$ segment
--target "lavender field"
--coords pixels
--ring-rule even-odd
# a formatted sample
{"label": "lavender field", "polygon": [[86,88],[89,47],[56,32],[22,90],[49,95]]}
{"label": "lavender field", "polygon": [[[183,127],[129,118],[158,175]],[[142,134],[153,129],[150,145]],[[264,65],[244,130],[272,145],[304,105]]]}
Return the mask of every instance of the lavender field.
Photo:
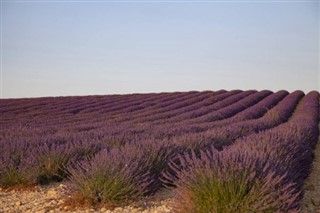
{"label": "lavender field", "polygon": [[68,187],[67,193],[81,195],[89,204],[108,203],[115,205],[127,205],[155,195],[164,189],[169,190],[172,195],[172,208],[177,212],[295,212],[300,210],[300,201],[303,197],[303,185],[311,170],[311,166],[314,156],[313,151],[319,137],[319,92],[313,91],[305,94],[301,91],[288,92],[283,90],[277,92],[249,90],[245,91],[238,90],[220,91],[158,93],[122,95],[61,97],[18,99],[0,99],[0,187],[7,188],[36,185],[64,181]]}

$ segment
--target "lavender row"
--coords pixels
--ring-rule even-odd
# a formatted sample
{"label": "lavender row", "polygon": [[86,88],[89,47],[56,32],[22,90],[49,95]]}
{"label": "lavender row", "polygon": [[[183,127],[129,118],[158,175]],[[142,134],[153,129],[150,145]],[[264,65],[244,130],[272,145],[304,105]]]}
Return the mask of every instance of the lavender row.
{"label": "lavender row", "polygon": [[200,123],[205,122],[211,122],[228,118],[245,109],[255,104],[260,101],[267,96],[273,93],[272,92],[267,90],[266,90],[260,92],[249,95],[241,100],[234,103],[221,109],[205,115],[199,118],[192,120],[192,122],[196,122]]}

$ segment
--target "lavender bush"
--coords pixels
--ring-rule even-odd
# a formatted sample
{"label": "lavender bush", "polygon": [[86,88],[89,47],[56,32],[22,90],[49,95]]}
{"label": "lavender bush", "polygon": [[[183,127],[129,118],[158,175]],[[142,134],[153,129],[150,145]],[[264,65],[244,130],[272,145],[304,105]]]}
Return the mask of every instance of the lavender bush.
{"label": "lavender bush", "polygon": [[73,146],[52,144],[51,145],[45,144],[41,144],[35,148],[34,154],[35,154],[36,161],[35,165],[36,169],[37,182],[41,184],[46,184],[53,181],[60,181],[65,178],[67,174],[63,168],[67,166],[71,161],[75,160],[74,150]]}
{"label": "lavender bush", "polygon": [[34,168],[36,160],[32,152],[28,151],[31,147],[30,144],[22,143],[2,143],[1,150],[0,148],[1,153],[0,158],[0,187],[6,188],[16,186],[21,186],[32,185],[36,183],[36,176],[34,172]]}
{"label": "lavender bush", "polygon": [[152,178],[150,176],[150,172],[151,164],[150,159],[139,150],[128,144],[121,148],[114,148],[110,150],[102,150],[91,159],[85,160],[79,163],[68,166],[67,169],[70,174],[69,185],[71,187],[72,191],[80,193],[82,197],[91,203],[106,203],[118,205],[125,204],[131,201],[135,200],[148,193],[148,188],[152,182]]}
{"label": "lavender bush", "polygon": [[282,180],[286,174],[279,174],[268,159],[245,152],[245,153],[232,149],[219,152],[212,148],[205,152],[201,152],[200,158],[192,151],[180,156],[178,164],[173,162],[169,165],[176,175],[169,174],[165,174],[166,179],[165,182],[173,183],[176,187],[173,194],[174,200],[174,208],[179,212],[194,212],[198,213],[213,212],[280,212],[295,211],[297,207],[296,202],[297,195],[294,191],[294,185],[290,182],[283,184]]}

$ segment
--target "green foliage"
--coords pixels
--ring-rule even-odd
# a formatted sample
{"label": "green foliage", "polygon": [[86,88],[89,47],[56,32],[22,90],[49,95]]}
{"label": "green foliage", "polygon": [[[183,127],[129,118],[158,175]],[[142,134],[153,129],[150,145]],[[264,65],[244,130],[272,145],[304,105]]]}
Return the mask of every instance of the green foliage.
{"label": "green foliage", "polygon": [[65,176],[66,178],[66,173],[63,169],[64,166],[68,163],[69,159],[67,156],[57,153],[48,153],[47,155],[43,155],[39,157],[37,180],[38,183],[42,184],[46,184],[52,181],[61,181]]}
{"label": "green foliage", "polygon": [[107,174],[103,171],[96,171],[91,177],[83,178],[81,182],[78,182],[78,190],[87,201],[92,204],[97,203],[110,203],[119,205],[127,202],[128,201],[133,199],[136,191],[132,185],[129,181],[121,178],[121,175],[116,173],[112,174]]}
{"label": "green foliage", "polygon": [[26,185],[31,182],[30,181],[28,178],[28,177],[21,173],[21,169],[19,172],[17,168],[6,168],[8,169],[4,169],[0,176],[0,186],[4,188],[13,187],[13,186],[22,185]]}
{"label": "green foliage", "polygon": [[142,149],[133,149],[134,145],[127,145],[120,149],[116,148],[111,150],[103,150],[98,153],[92,158],[88,158],[82,161],[70,165],[66,168],[70,174],[69,179],[69,185],[72,193],[74,192],[88,202],[92,204],[99,203],[114,205],[125,205],[135,200],[140,198],[144,195],[150,193],[151,184],[153,179],[149,176],[152,162],[147,155],[142,155]]}
{"label": "green foliage", "polygon": [[[191,182],[189,186],[192,204],[192,212],[201,213],[215,213],[250,212],[257,212],[252,209],[252,206],[256,200],[262,198],[260,194],[253,191],[252,188],[260,187],[258,183],[252,185],[249,181],[249,173],[244,171],[244,172],[229,174],[227,179],[223,178],[219,179],[213,175],[206,175],[200,172],[195,179],[196,181]],[[265,211],[266,212],[272,212],[273,208]]]}
{"label": "green foliage", "polygon": [[0,187],[6,188],[15,187],[29,186],[34,184],[35,182],[35,175],[36,173],[34,167],[35,169],[34,159],[32,155],[23,155],[23,153],[18,151],[11,151],[2,154],[6,157],[7,161],[1,161],[0,159]]}

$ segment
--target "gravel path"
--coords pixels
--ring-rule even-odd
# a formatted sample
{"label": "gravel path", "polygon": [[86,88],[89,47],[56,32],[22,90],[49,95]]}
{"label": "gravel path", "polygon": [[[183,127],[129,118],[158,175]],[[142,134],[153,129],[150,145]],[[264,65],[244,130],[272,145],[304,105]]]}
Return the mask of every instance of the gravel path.
{"label": "gravel path", "polygon": [[[312,166],[312,170],[311,174],[307,179],[305,183],[305,191],[304,198],[302,201],[302,212],[311,213],[320,213],[320,136],[317,144],[315,148],[315,157]],[[319,132],[320,130],[320,123],[319,125]]]}

